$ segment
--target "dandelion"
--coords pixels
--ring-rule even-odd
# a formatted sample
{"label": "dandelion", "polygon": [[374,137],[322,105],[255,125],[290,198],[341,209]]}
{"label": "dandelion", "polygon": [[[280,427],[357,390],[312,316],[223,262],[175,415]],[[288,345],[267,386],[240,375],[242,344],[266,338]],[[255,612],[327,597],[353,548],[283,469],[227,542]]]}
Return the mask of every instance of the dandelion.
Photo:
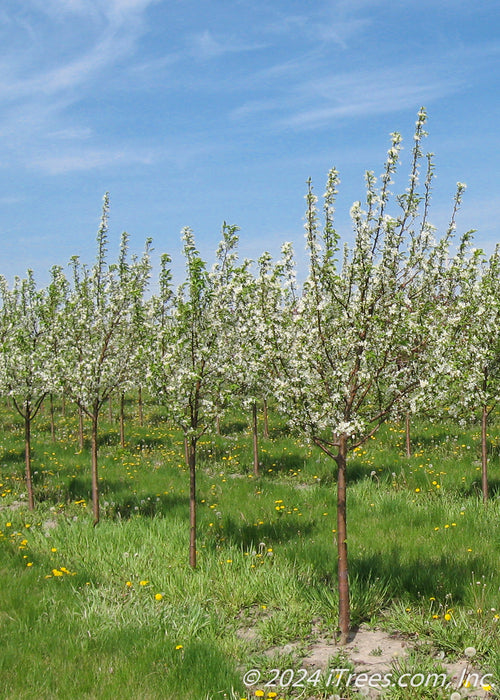
{"label": "dandelion", "polygon": [[258,697],[264,697],[265,694],[264,691],[260,690],[256,690],[255,692],[255,696]]}
{"label": "dandelion", "polygon": [[156,593],[155,595],[155,599],[158,601],[162,600],[163,599],[163,595],[160,593]]}
{"label": "dandelion", "polygon": [[140,582],[140,586],[145,586],[149,584],[149,581],[147,580],[143,580],[141,581]]}
{"label": "dandelion", "polygon": [[128,581],[124,584],[128,587],[132,587],[132,582],[130,581]]}
{"label": "dandelion", "polygon": [[468,658],[472,658],[476,654],[476,650],[474,647],[470,646],[470,647],[465,648],[464,653]]}

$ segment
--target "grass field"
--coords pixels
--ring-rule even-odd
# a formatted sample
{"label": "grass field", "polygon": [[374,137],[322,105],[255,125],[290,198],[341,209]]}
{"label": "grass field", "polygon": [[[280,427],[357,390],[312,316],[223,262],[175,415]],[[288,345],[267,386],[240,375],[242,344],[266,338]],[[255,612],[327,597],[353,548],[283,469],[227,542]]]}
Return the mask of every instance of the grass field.
{"label": "grass field", "polygon": [[[76,415],[57,416],[57,440],[52,443],[47,413],[38,417],[33,430],[36,512],[30,513],[25,506],[22,424],[4,404],[0,410],[0,696],[5,699],[113,698],[201,700],[221,698],[330,698],[331,690],[317,686],[306,694],[299,688],[282,688],[276,696],[258,685],[246,689],[242,677],[248,669],[298,669],[317,635],[334,640],[337,622],[334,464],[299,437],[290,435],[278,417],[272,416],[270,439],[261,439],[261,477],[253,477],[251,437],[245,416],[237,415],[223,423],[223,435],[208,435],[200,441],[198,479],[198,568],[188,567],[188,473],[184,463],[182,435],[164,423],[157,407],[147,406],[145,427],[139,427],[134,403],[127,402],[126,448],[119,446],[118,427],[103,413],[100,453],[102,522],[94,529],[90,509],[90,455],[87,449],[79,452]],[[414,455],[405,458],[402,426],[389,424],[350,460],[348,493],[348,537],[353,625],[362,624],[433,642],[426,648],[452,659],[462,656],[466,647],[476,648],[476,661],[494,675],[490,697],[500,685],[500,439],[498,416],[490,431],[490,501],[485,507],[480,499],[479,427],[463,430],[452,424],[416,423],[413,428]],[[403,697],[439,697],[415,688]],[[401,690],[389,689],[385,697],[396,698]],[[342,697],[359,697],[348,687]]]}

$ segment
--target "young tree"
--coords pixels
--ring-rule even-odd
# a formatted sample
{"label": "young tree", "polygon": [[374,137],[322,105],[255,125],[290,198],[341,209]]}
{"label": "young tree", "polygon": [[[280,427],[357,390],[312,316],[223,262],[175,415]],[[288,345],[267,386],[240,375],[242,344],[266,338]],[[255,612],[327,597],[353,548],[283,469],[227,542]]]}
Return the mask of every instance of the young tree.
{"label": "young tree", "polygon": [[245,408],[250,409],[252,417],[253,461],[254,476],[259,476],[259,458],[257,408],[259,400],[264,399],[264,435],[268,438],[267,418],[266,414],[267,400],[272,394],[275,370],[272,351],[275,338],[275,327],[280,324],[282,307],[285,299],[294,299],[293,250],[289,245],[285,245],[282,259],[273,265],[270,253],[265,253],[258,259],[258,275],[254,277],[250,269],[249,261],[236,271],[233,282],[233,291],[231,303],[233,332],[229,341],[233,343],[232,354],[233,360],[229,369],[232,384],[236,387]]}
{"label": "young tree", "polygon": [[107,194],[104,199],[102,218],[97,237],[97,259],[91,270],[81,264],[78,258],[72,258],[73,280],[64,308],[59,316],[58,331],[64,340],[57,356],[57,367],[64,392],[74,400],[82,411],[89,417],[91,424],[91,453],[92,497],[94,524],[99,523],[98,428],[100,411],[112,393],[124,389],[131,380],[130,374],[138,351],[138,337],[144,296],[150,273],[149,240],[141,259],[134,257],[128,263],[128,237],[125,232],[122,236],[118,261],[114,264],[107,264],[107,253],[109,198]]}
{"label": "young tree", "polygon": [[340,642],[347,643],[350,621],[347,545],[346,489],[348,453],[368,440],[404,399],[426,380],[430,358],[441,342],[440,331],[433,322],[436,293],[445,270],[451,227],[440,242],[435,242],[428,222],[429,190],[419,193],[418,184],[426,115],[423,109],[419,112],[414,139],[413,157],[408,189],[395,199],[400,210],[397,215],[389,215],[390,185],[398,162],[401,140],[400,134],[394,134],[379,188],[372,172],[366,174],[366,210],[357,201],[351,209],[355,238],[353,248],[345,246],[341,262],[337,259],[340,251],[340,237],[333,225],[334,204],[339,178],[335,168],[330,172],[325,195],[323,232],[320,231],[316,200],[310,182],[307,196],[306,237],[309,256],[309,273],[302,295],[296,304],[285,309],[274,347],[279,374],[276,384],[276,396],[282,407],[320,449],[337,463],[337,544]]}
{"label": "young tree", "polygon": [[481,426],[481,486],[484,504],[488,499],[488,421],[500,398],[500,245],[497,246],[489,259],[485,260],[481,250],[473,250],[469,256],[462,250],[450,272],[449,312],[447,320],[453,345],[449,349],[447,366],[441,377],[444,382],[443,399],[449,407],[449,413],[460,420],[468,420],[479,413]]}
{"label": "young tree", "polygon": [[61,302],[63,286],[61,268],[52,268],[52,283],[44,290],[38,290],[31,269],[24,279],[16,278],[13,286],[10,290],[4,278],[0,278],[0,291],[2,302],[0,328],[0,384],[12,401],[24,424],[25,460],[25,469],[28,504],[30,509],[34,510],[34,500],[31,461],[31,427],[46,395],[54,388],[53,375],[53,357],[50,339],[56,312]]}
{"label": "young tree", "polygon": [[193,233],[189,228],[182,229],[183,251],[186,262],[186,280],[174,295],[172,291],[167,257],[163,258],[160,279],[160,294],[152,301],[150,323],[150,339],[145,350],[149,369],[149,383],[152,391],[163,404],[172,420],[182,429],[185,439],[186,457],[190,478],[189,500],[190,504],[190,529],[189,562],[192,567],[196,567],[196,465],[197,445],[200,438],[213,423],[220,410],[221,398],[228,389],[225,383],[229,358],[227,338],[228,326],[224,321],[227,308],[227,290],[234,268],[237,241],[236,228],[224,224],[222,240],[217,252],[217,263],[209,273],[197,249]]}

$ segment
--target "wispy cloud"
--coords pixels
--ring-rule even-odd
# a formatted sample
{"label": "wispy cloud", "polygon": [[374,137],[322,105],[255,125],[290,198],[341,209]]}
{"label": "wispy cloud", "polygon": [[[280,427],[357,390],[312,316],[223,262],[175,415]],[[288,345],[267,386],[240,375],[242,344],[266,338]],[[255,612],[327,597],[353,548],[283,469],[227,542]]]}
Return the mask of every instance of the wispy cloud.
{"label": "wispy cloud", "polygon": [[301,86],[302,103],[307,102],[309,106],[293,110],[279,121],[286,126],[301,129],[309,129],[321,127],[336,118],[359,117],[391,112],[427,104],[437,99],[442,99],[460,89],[462,82],[459,78],[451,79],[448,75],[429,80],[424,77],[408,80],[408,67],[368,73],[363,72],[330,77]]}
{"label": "wispy cloud", "polygon": [[221,56],[230,53],[240,53],[258,50],[266,47],[266,44],[261,42],[242,42],[240,38],[231,37],[218,38],[210,30],[204,30],[203,32],[192,35],[188,40],[189,52],[195,57],[202,60],[207,60]]}
{"label": "wispy cloud", "polygon": [[[105,150],[97,143],[98,133],[74,107],[87,100],[95,102],[104,77],[134,56],[137,44],[145,29],[144,12],[158,0],[26,0],[32,12],[4,12],[0,19],[15,24],[17,29],[16,41],[4,43],[0,84],[0,133],[4,140],[5,155],[3,160],[29,164],[53,174],[79,169],[90,169],[114,162],[130,161],[131,157],[127,149]],[[89,141],[87,154],[76,156],[71,149],[76,141]],[[32,35],[38,40],[26,42],[30,49],[26,51],[20,38]],[[59,32],[60,42],[48,41],[55,32]],[[49,156],[41,158],[37,153],[46,150]],[[148,156],[140,155],[139,162],[147,162]]]}
{"label": "wispy cloud", "polygon": [[[296,61],[279,64],[266,71],[266,80],[275,80],[276,86],[273,96],[245,101],[230,112],[233,119],[246,121],[264,115],[270,128],[289,128],[297,130],[315,129],[331,123],[333,119],[370,116],[429,104],[437,99],[443,99],[461,89],[466,81],[463,76],[455,76],[445,62],[439,71],[428,71],[424,65],[417,66],[405,64],[395,67],[339,73],[326,72],[321,66],[321,75],[312,75],[317,56],[310,56],[310,61],[306,59],[301,66]],[[286,84],[286,90],[281,87],[283,80]]]}
{"label": "wispy cloud", "polygon": [[73,149],[63,154],[46,154],[35,157],[31,160],[30,166],[51,175],[56,175],[107,168],[117,165],[152,164],[154,156],[152,152],[142,152],[123,149],[99,149],[91,148],[83,150],[77,150]]}

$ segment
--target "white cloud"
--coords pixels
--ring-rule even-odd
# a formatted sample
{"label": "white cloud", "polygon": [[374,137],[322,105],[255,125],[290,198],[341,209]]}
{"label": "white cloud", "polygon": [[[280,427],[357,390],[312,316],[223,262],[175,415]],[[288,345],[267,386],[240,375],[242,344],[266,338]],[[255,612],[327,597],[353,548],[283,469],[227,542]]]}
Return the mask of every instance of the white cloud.
{"label": "white cloud", "polygon": [[245,121],[265,114],[268,128],[280,129],[284,127],[299,130],[319,128],[332,123],[333,119],[368,116],[410,108],[417,110],[421,106],[455,93],[464,86],[464,77],[454,77],[445,61],[439,71],[429,71],[425,65],[403,65],[391,68],[356,71],[337,74],[321,69],[322,76],[312,75],[316,56],[310,55],[303,62],[291,61],[276,65],[257,76],[252,76],[255,83],[264,80],[274,82],[276,88],[271,97],[245,101],[231,112],[232,119]]}
{"label": "white cloud", "polygon": [[55,175],[109,168],[116,165],[130,165],[135,164],[144,165],[151,164],[153,160],[153,154],[149,152],[143,152],[124,149],[90,149],[79,151],[72,151],[60,154],[47,153],[33,158],[30,163],[31,167],[51,175]]}
{"label": "white cloud", "polygon": [[239,39],[233,39],[226,37],[222,39],[217,38],[208,29],[202,32],[191,36],[188,42],[192,55],[199,59],[204,60],[215,58],[228,53],[238,53],[257,50],[265,48],[266,44],[258,42],[254,43],[250,42],[249,43],[243,42]]}
{"label": "white cloud", "polygon": [[[74,106],[87,100],[95,101],[107,78],[121,64],[133,57],[138,41],[145,30],[144,13],[156,0],[26,0],[32,11],[4,10],[6,21],[10,20],[15,29],[12,42],[4,42],[0,67],[0,131],[4,144],[3,166],[16,162],[30,164],[51,173],[103,167],[108,163],[131,159],[125,152],[101,150],[98,145],[82,157],[60,151],[63,142],[87,140],[97,136],[97,130],[81,115],[70,116]],[[40,148],[49,150],[48,157],[38,158]],[[141,156],[137,162],[147,162],[148,157]],[[54,42],[54,36],[58,32],[59,40]]]}
{"label": "white cloud", "polygon": [[317,106],[292,109],[290,114],[280,121],[288,126],[303,129],[316,128],[328,123],[334,118],[357,117],[390,112],[413,107],[417,109],[423,104],[427,104],[436,99],[440,99],[457,91],[461,86],[461,79],[451,79],[446,75],[429,80],[410,76],[412,71],[406,65],[398,69],[391,69],[384,71],[369,73],[364,72],[331,77],[308,83],[302,86],[302,102]]}
{"label": "white cloud", "polygon": [[52,138],[63,141],[76,141],[85,140],[91,137],[95,133],[90,127],[83,127],[74,126],[70,127],[64,128],[48,133],[47,138]]}

